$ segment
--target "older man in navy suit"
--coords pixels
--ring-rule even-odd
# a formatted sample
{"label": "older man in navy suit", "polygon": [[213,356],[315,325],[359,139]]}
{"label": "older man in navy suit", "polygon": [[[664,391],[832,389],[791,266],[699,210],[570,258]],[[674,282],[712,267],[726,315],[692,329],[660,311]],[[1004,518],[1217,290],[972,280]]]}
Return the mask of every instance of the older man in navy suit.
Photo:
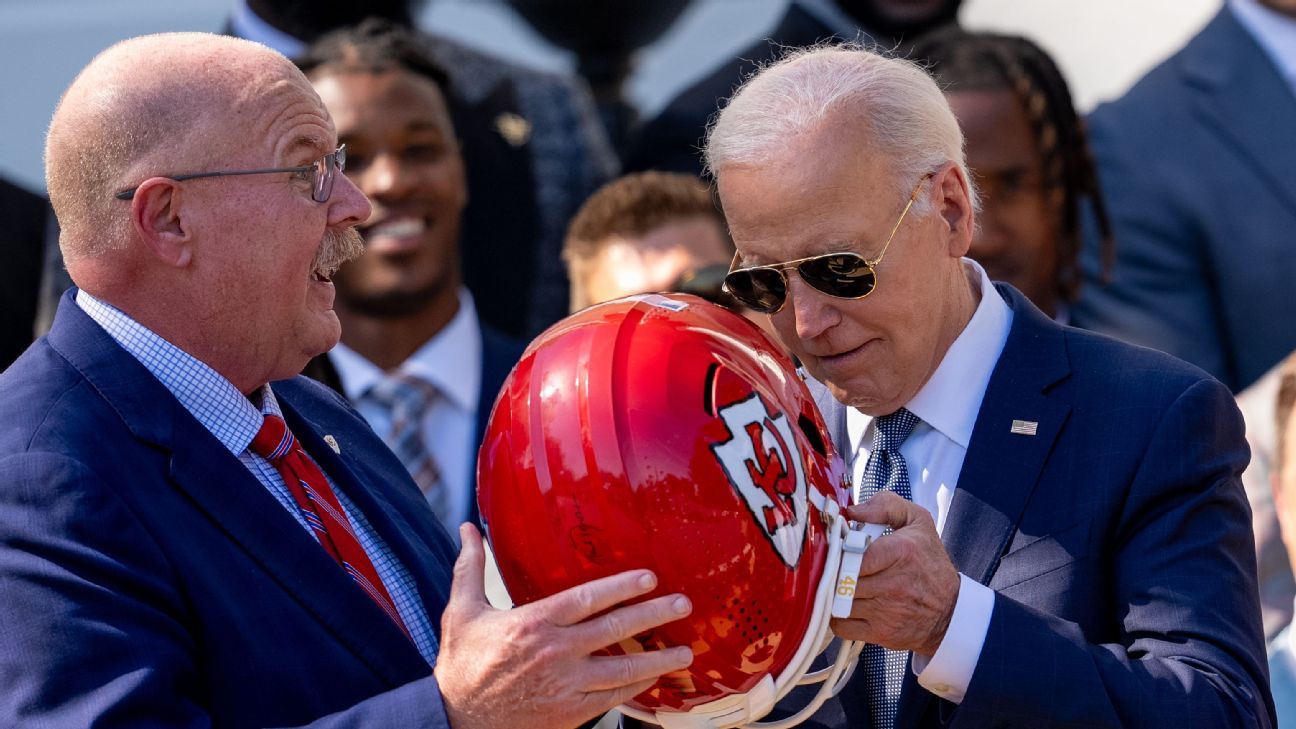
{"label": "older man in navy suit", "polygon": [[780,339],[805,365],[838,445],[852,463],[857,503],[850,517],[891,527],[864,555],[852,617],[834,625],[838,635],[869,642],[853,681],[809,722],[808,727],[1150,727],[1182,722],[1197,727],[1272,726],[1248,509],[1238,477],[1247,460],[1240,418],[1227,389],[1204,373],[1168,356],[1055,324],[1010,286],[993,284],[967,254],[976,222],[976,196],[965,165],[960,129],[937,85],[917,66],[853,48],[819,48],[793,54],[750,80],[720,114],[708,137],[706,153],[739,254],[726,286],[751,307],[769,313]]}
{"label": "older man in navy suit", "polygon": [[453,547],[398,460],[334,392],[293,375],[340,336],[329,275],[361,246],[353,227],[369,216],[369,202],[341,172],[345,158],[329,114],[305,77],[285,57],[253,42],[200,34],[173,34],[128,40],[98,55],[66,92],[51,123],[46,153],[48,190],[61,226],[61,250],[77,288],[65,295],[52,329],[0,377],[0,725],[86,726],[571,727],[619,703],[690,660],[687,647],[616,658],[591,656],[592,651],[687,613],[688,600],[671,594],[604,612],[654,589],[654,575],[641,569],[593,582],[514,611],[496,612],[484,601],[480,536],[467,525],[452,584]]}

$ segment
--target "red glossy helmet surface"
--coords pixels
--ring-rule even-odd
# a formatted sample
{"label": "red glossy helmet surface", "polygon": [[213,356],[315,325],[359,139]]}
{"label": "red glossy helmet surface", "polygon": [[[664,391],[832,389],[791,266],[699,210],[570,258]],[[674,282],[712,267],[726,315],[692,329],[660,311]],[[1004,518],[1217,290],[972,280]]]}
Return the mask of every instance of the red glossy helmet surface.
{"label": "red glossy helmet surface", "polygon": [[680,591],[693,601],[692,615],[609,649],[612,653],[686,644],[696,655],[690,669],[663,678],[629,705],[636,710],[683,712],[730,695],[750,692],[765,678],[783,674],[803,644],[821,639],[808,633],[825,575],[829,522],[845,499],[844,472],[819,413],[788,356],[747,319],[695,296],[646,294],[591,307],[554,325],[532,343],[505,383],[490,419],[478,463],[479,502],[503,580],[515,602],[527,603],[590,580],[634,568],[650,568],[660,577],[657,595]]}

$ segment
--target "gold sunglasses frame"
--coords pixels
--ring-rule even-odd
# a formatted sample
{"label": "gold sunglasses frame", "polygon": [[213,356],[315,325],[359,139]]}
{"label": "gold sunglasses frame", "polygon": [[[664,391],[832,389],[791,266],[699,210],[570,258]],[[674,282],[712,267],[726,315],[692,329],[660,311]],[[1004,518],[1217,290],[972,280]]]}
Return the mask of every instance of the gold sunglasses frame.
{"label": "gold sunglasses frame", "polygon": [[[876,266],[882,262],[895,235],[915,202],[925,182],[933,177],[935,173],[927,173],[918,181],[898,218],[890,230],[881,250],[875,259],[868,259],[853,251],[843,251],[821,254],[767,265],[733,268],[739,261],[740,254],[736,251],[723,285],[722,289],[745,306],[758,312],[772,315],[777,313],[785,307],[790,294],[790,284],[786,270],[795,269],[802,263],[832,256],[849,255],[861,258],[874,281],[868,291],[858,296],[840,296],[821,290],[806,279],[807,284],[816,291],[835,298],[855,300],[862,299],[870,295],[877,287],[877,278]],[[769,270],[777,272],[783,281],[785,292],[777,308],[767,312],[751,306],[735,293],[728,285],[728,277],[734,273],[758,271],[756,270]],[[798,269],[797,274],[805,279]]]}

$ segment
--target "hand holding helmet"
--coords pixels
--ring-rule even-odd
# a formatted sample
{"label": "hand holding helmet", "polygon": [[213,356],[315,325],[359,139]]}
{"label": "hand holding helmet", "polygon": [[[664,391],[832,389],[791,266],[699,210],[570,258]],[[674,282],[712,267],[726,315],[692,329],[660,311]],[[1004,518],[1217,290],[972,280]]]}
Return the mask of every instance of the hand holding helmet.
{"label": "hand holding helmet", "polygon": [[909,650],[930,660],[943,640],[958,596],[960,579],[937,532],[930,512],[892,492],[883,490],[864,503],[847,508],[846,513],[850,519],[886,525],[894,529],[893,533],[862,557],[849,618],[834,611],[833,632],[844,639],[878,644],[893,650]]}
{"label": "hand holding helmet", "polygon": [[483,544],[475,528],[466,524],[459,529],[463,548],[455,565],[451,594],[442,618],[441,648],[434,672],[451,725],[463,729],[503,729],[518,727],[566,729],[603,713],[647,688],[663,673],[684,668],[692,659],[687,647],[611,657],[589,655],[598,649],[687,614],[691,607],[685,597],[674,593],[613,609],[619,603],[640,597],[657,586],[657,577],[644,570],[630,571],[579,585],[516,610],[500,611],[487,604],[483,582]]}

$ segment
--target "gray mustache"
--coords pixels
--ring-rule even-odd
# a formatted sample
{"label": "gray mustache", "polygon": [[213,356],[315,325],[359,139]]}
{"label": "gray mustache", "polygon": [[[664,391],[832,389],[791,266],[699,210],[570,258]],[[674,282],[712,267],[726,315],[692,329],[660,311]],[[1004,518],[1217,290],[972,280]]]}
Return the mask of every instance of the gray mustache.
{"label": "gray mustache", "polygon": [[327,278],[331,278],[343,264],[360,256],[364,250],[364,244],[363,239],[356,229],[351,226],[339,231],[331,229],[326,230],[322,243],[314,259],[312,271],[318,273]]}

